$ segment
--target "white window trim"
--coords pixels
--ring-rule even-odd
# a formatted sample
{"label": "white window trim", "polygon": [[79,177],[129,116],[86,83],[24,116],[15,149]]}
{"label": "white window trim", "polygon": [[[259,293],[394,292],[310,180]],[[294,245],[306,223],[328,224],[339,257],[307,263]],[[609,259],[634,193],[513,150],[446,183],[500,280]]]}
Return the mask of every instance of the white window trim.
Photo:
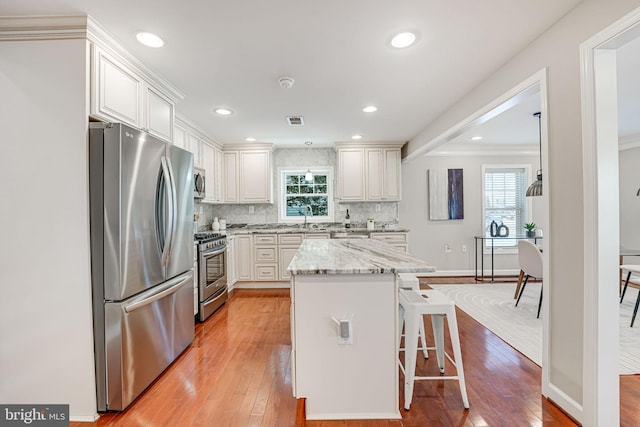
{"label": "white window trim", "polygon": [[[481,197],[481,222],[482,230],[479,236],[486,236],[486,230],[484,229],[485,219],[485,213],[486,209],[485,202],[485,173],[486,169],[499,168],[524,168],[528,177],[528,182],[533,183],[532,164],[483,164],[482,167],[481,184],[482,188]],[[508,248],[502,247],[493,247],[494,255],[507,254],[518,254],[517,246]],[[530,222],[532,217],[532,203],[527,203],[527,222]],[[487,248],[483,242],[483,254],[491,254],[491,247]]]}
{"label": "white window trim", "polygon": [[[304,216],[294,218],[286,217],[286,200],[285,202],[286,193],[285,174],[296,173],[305,174],[308,168],[298,167],[280,167],[278,171],[279,186],[280,190],[279,195],[279,207],[278,211],[279,219],[279,223],[288,223],[292,224],[299,223],[304,223]],[[313,174],[327,174],[327,179],[328,215],[320,217],[308,216],[307,223],[334,222],[334,215],[333,178],[334,170],[332,166],[317,166],[309,168]]]}

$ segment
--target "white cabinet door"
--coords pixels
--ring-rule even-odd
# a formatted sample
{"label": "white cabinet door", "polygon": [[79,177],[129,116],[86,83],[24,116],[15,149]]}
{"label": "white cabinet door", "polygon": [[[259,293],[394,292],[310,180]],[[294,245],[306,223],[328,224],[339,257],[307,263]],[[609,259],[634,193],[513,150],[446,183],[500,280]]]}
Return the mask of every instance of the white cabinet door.
{"label": "white cabinet door", "polygon": [[142,128],[142,104],[143,82],[141,78],[130,70],[124,65],[104,52],[99,47],[94,47],[94,57],[92,75],[92,92],[91,113],[96,116],[111,121],[122,122],[138,128]]}
{"label": "white cabinet door", "polygon": [[287,269],[291,261],[297,252],[300,246],[280,246],[279,249],[279,280],[290,280],[291,276]]}
{"label": "white cabinet door", "polygon": [[339,193],[339,199],[342,201],[365,201],[365,162],[364,149],[342,149],[338,151],[338,161],[339,175],[338,179]]}
{"label": "white cabinet door", "polygon": [[214,148],[214,170],[213,193],[213,198],[215,202],[222,202],[223,200],[222,190],[223,186],[223,154],[221,150],[217,148]]}
{"label": "white cabinet door", "polygon": [[187,149],[186,145],[187,143],[187,134],[186,130],[177,125],[174,126],[173,135],[173,144],[178,147],[183,149]]}
{"label": "white cabinet door", "polygon": [[238,152],[223,152],[224,174],[224,202],[229,203],[236,203],[239,201],[238,196]]}
{"label": "white cabinet door", "polygon": [[383,198],[387,201],[397,201],[401,200],[401,149],[384,149],[384,165],[382,170],[383,176]]}
{"label": "white cabinet door", "polygon": [[188,132],[187,137],[187,144],[186,149],[192,153],[194,157],[194,166],[201,166],[200,145],[200,139],[196,136]]}
{"label": "white cabinet door", "polygon": [[235,248],[236,242],[235,236],[229,236],[227,239],[227,278],[228,290],[232,290],[234,285],[237,280],[236,267],[236,252]]}
{"label": "white cabinet door", "polygon": [[205,170],[205,195],[203,201],[208,202],[215,202],[214,192],[215,184],[215,151],[213,147],[203,141],[201,144],[201,160],[202,166]]}
{"label": "white cabinet door", "polygon": [[252,254],[252,244],[250,235],[237,235],[235,241],[236,263],[236,278],[240,281],[249,281],[253,279],[252,274],[253,267]]}
{"label": "white cabinet door", "polygon": [[366,181],[367,199],[372,201],[383,200],[384,196],[384,173],[385,175],[384,166],[384,154],[382,149],[366,149]]}
{"label": "white cabinet door", "polygon": [[271,203],[271,182],[270,151],[239,151],[239,203]]}
{"label": "white cabinet door", "polygon": [[145,100],[146,106],[145,110],[146,114],[145,121],[146,123],[144,127],[149,133],[153,135],[168,141],[172,141],[172,134],[174,118],[174,105],[172,101],[151,86],[145,84]]}

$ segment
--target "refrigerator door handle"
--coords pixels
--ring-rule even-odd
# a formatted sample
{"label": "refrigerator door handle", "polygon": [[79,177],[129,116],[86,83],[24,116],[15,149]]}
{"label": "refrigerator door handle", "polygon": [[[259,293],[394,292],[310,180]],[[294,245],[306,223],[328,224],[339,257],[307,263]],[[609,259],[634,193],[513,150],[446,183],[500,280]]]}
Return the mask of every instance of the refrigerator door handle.
{"label": "refrigerator door handle", "polygon": [[171,159],[167,157],[166,160],[170,177],[170,184],[172,200],[172,206],[173,212],[170,218],[171,224],[171,236],[169,242],[169,249],[168,256],[170,260],[173,250],[173,244],[175,239],[175,235],[177,228],[178,207],[177,206],[177,191],[175,181],[175,176],[172,164]]}
{"label": "refrigerator door handle", "polygon": [[192,276],[190,272],[188,275],[179,276],[159,286],[159,290],[154,290],[155,292],[150,296],[141,295],[140,297],[123,307],[125,312],[130,313],[178,291],[181,288],[187,284],[192,280]]}
{"label": "refrigerator door handle", "polygon": [[162,266],[166,266],[167,264],[171,246],[173,234],[174,214],[175,211],[174,206],[174,202],[172,186],[172,181],[166,156],[161,158],[162,171],[165,184],[164,187],[166,194],[166,198],[168,206],[167,212],[169,217],[168,221],[165,220],[165,243],[162,249]]}

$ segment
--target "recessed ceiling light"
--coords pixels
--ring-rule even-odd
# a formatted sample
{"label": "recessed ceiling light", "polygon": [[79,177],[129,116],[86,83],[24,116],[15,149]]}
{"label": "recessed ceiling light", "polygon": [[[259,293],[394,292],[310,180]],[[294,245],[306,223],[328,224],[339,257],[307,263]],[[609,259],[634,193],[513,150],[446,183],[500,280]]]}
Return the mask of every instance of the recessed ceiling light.
{"label": "recessed ceiling light", "polygon": [[164,41],[158,36],[152,33],[146,32],[138,32],[136,35],[137,40],[144,45],[149,47],[158,48],[164,46]]}
{"label": "recessed ceiling light", "polygon": [[391,41],[391,45],[396,48],[403,48],[407,47],[411,45],[415,42],[416,38],[415,34],[410,32],[403,32],[394,36]]}
{"label": "recessed ceiling light", "polygon": [[357,135],[353,135],[351,138],[355,140],[357,140],[362,139],[362,135],[356,134]]}
{"label": "recessed ceiling light", "polygon": [[481,136],[474,136],[470,138],[472,139],[470,140],[476,141],[481,140],[484,138]]}
{"label": "recessed ceiling light", "polygon": [[370,105],[371,106],[367,106],[362,109],[363,112],[369,113],[377,111],[378,108],[376,106]]}
{"label": "recessed ceiling light", "polygon": [[247,137],[245,140],[248,142],[255,142],[256,140],[256,138],[252,137]]}
{"label": "recessed ceiling light", "polygon": [[218,114],[224,116],[228,116],[232,114],[232,111],[226,108],[218,108],[214,111]]}

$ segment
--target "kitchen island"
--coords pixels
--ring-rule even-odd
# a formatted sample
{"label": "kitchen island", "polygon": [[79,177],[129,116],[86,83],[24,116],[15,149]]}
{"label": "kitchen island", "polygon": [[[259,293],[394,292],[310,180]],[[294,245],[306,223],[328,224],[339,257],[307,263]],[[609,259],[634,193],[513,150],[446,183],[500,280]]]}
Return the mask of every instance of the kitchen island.
{"label": "kitchen island", "polygon": [[289,265],[291,280],[292,385],[294,397],[306,399],[307,419],[400,419],[398,392],[397,341],[398,310],[397,283],[399,273],[423,273],[435,271],[434,267],[383,242],[370,239],[342,239],[338,240],[305,240]]}

